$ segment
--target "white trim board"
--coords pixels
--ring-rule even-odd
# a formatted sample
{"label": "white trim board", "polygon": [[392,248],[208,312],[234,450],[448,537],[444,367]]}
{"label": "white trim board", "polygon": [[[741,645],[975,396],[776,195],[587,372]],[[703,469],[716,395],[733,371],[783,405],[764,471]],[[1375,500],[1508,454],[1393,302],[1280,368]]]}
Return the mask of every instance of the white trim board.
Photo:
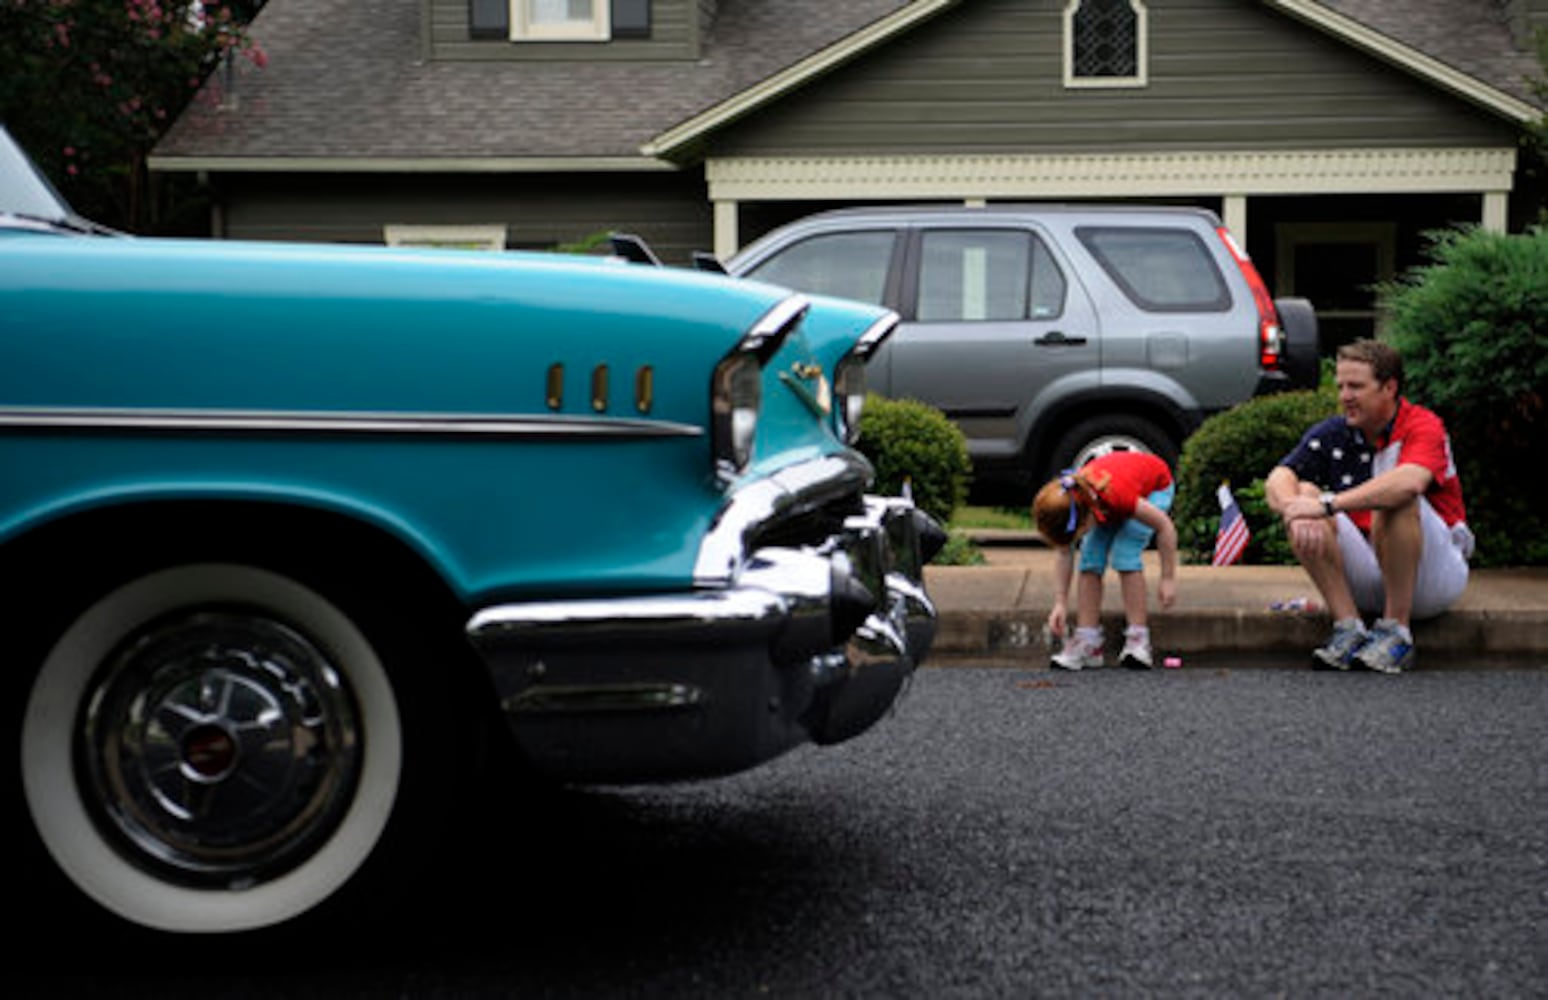
{"label": "white trim board", "polygon": [[1202,152],[1122,154],[769,157],[710,158],[705,165],[711,201],[919,198],[1050,198],[1383,193],[1504,192],[1514,188],[1515,147],[1470,147],[1466,148]]}

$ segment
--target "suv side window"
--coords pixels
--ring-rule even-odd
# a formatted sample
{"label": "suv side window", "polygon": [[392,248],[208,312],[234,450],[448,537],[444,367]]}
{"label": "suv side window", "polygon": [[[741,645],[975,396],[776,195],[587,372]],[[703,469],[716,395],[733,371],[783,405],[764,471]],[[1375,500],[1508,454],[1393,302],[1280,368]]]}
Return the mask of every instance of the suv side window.
{"label": "suv side window", "polygon": [[1230,310],[1232,298],[1202,238],[1187,229],[1112,227],[1076,227],[1078,238],[1131,300],[1143,310],[1159,312],[1209,312]]}
{"label": "suv side window", "polygon": [[755,267],[747,276],[811,293],[852,299],[878,305],[883,303],[896,234],[894,230],[879,230],[816,235],[796,243]]}
{"label": "suv side window", "polygon": [[1066,281],[1043,242],[1033,234],[1022,230],[991,230],[931,230],[921,235],[917,319],[922,322],[1002,321],[1055,318],[1063,311]]}

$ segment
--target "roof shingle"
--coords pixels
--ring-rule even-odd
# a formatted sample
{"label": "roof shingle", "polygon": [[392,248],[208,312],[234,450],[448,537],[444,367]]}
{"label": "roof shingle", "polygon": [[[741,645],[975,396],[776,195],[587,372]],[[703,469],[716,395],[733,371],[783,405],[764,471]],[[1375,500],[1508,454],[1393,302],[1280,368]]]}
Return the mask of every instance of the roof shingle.
{"label": "roof shingle", "polygon": [[[251,28],[269,58],[263,70],[239,64],[234,75],[236,104],[221,108],[211,99],[197,100],[180,118],[155,150],[158,159],[192,157],[391,159],[572,158],[636,158],[647,141],[910,4],[910,0],[721,0],[698,61],[425,61],[420,37],[422,12],[416,0],[270,0]],[[1506,93],[1532,102],[1529,80],[1542,72],[1532,56],[1516,47],[1504,15],[1494,0],[1321,0],[1321,5]]]}

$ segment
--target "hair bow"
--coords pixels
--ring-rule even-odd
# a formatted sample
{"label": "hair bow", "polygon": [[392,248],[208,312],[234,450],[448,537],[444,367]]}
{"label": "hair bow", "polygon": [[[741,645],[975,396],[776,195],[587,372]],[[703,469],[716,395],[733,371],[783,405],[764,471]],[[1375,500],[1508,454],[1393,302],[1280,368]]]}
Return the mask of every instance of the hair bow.
{"label": "hair bow", "polygon": [[1069,497],[1069,505],[1068,516],[1065,530],[1069,534],[1073,535],[1079,519],[1079,508],[1077,499],[1074,495],[1078,487],[1074,469],[1064,469],[1059,476],[1059,482],[1062,488]]}

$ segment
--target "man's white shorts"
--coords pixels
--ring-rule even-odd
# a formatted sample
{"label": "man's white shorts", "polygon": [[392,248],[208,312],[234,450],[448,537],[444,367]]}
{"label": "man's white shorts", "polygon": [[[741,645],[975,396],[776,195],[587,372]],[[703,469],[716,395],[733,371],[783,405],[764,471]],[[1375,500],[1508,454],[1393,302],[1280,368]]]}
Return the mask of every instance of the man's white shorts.
{"label": "man's white shorts", "polygon": [[[1464,522],[1449,528],[1426,499],[1420,498],[1423,549],[1417,575],[1412,613],[1414,619],[1433,617],[1445,611],[1460,597],[1467,583],[1469,571],[1467,560],[1473,548],[1473,536]],[[1384,611],[1384,585],[1372,541],[1359,530],[1345,514],[1336,515],[1338,539],[1345,572],[1357,607],[1367,616],[1378,616]]]}

